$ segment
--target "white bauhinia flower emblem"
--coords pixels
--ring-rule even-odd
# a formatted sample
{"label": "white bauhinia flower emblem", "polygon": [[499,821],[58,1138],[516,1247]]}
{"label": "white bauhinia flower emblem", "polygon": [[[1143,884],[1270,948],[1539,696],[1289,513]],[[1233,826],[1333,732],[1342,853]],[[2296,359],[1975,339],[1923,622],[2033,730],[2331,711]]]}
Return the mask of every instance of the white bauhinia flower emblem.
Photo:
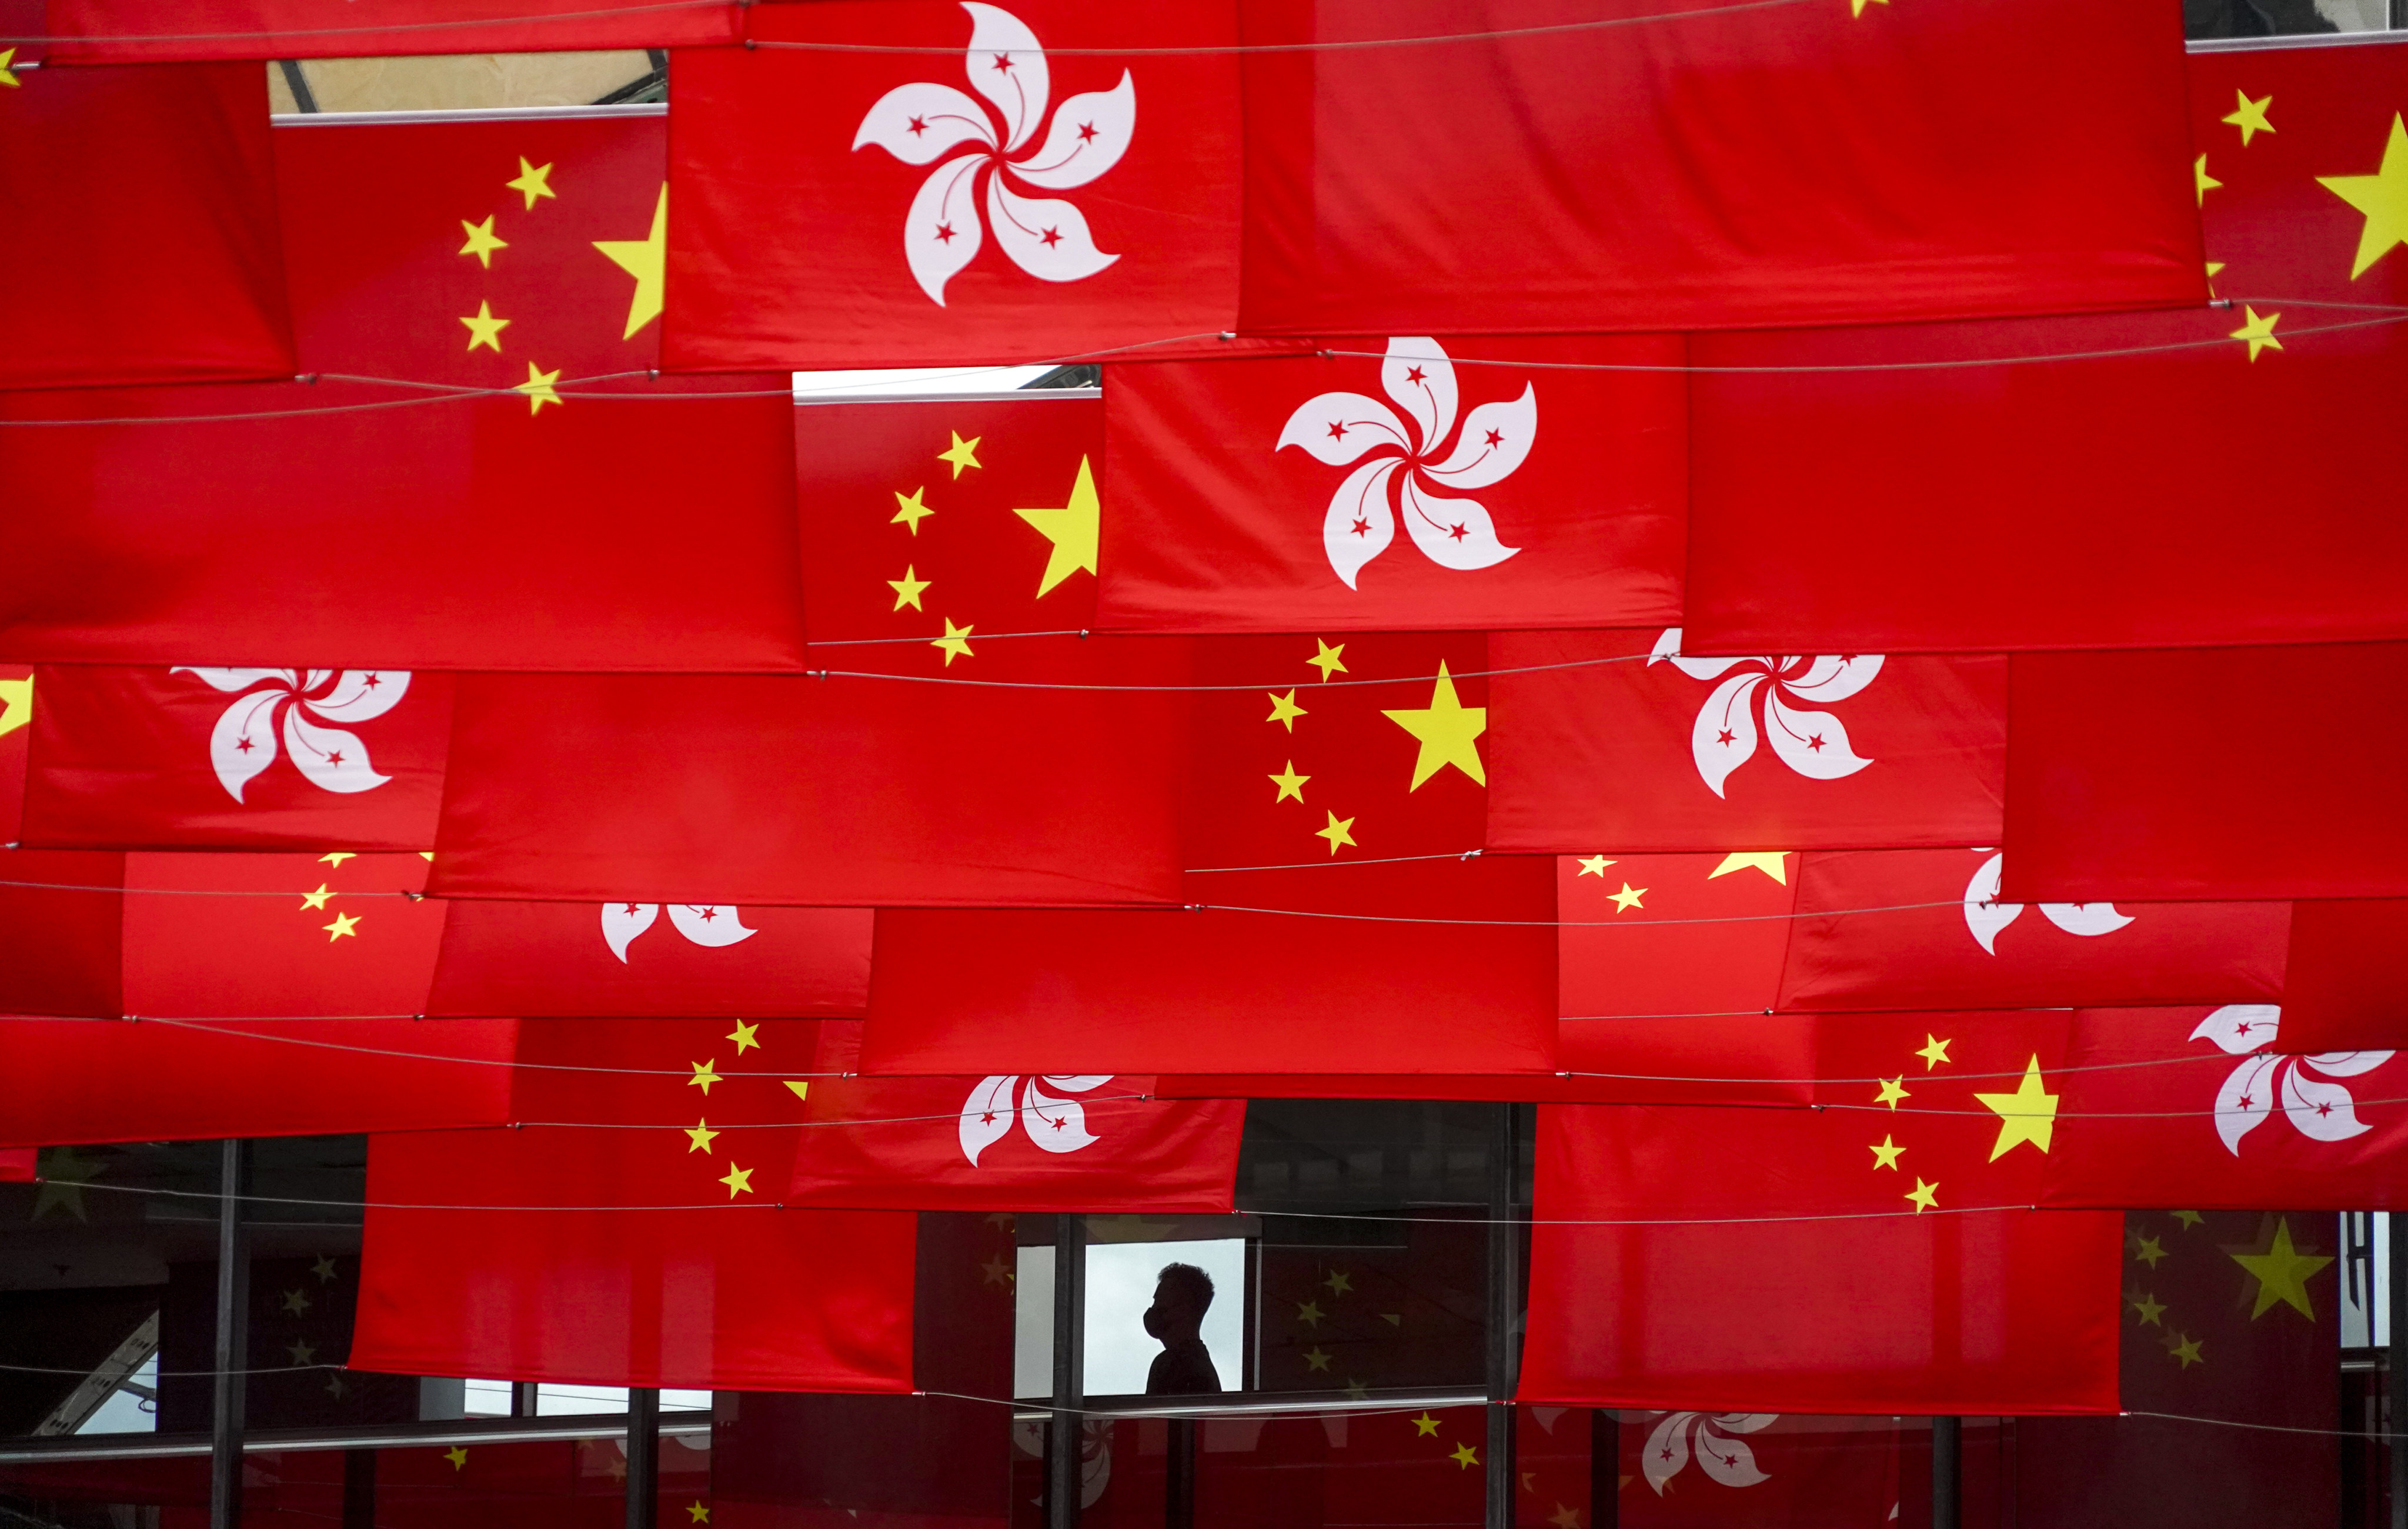
{"label": "white bauhinia flower emblem", "polygon": [[193,674],[219,692],[237,695],[213,726],[209,745],[211,762],[220,781],[238,804],[248,784],[276,761],[280,733],[287,754],[305,779],[323,790],[340,793],[365,793],[391,779],[375,772],[361,738],[328,723],[355,723],[380,717],[401,702],[411,676],[401,671],[206,667],[179,665],[169,672]]}
{"label": "white bauhinia flower emblem", "polygon": [[[1965,921],[1973,938],[1993,956],[1997,936],[2024,913],[2025,904],[1998,902],[2002,872],[2003,852],[1991,852],[1969,881],[1963,899]],[[2134,922],[2133,917],[2121,914],[2113,903],[2044,903],[2038,906],[2043,916],[2059,929],[2078,936],[2093,937],[2111,934]]]}
{"label": "white bauhinia flower emblem", "polygon": [[1381,384],[1406,419],[1369,396],[1340,391],[1311,397],[1289,416],[1274,450],[1297,446],[1328,466],[1357,464],[1333,493],[1324,522],[1324,549],[1336,574],[1352,590],[1363,566],[1389,548],[1400,518],[1416,548],[1446,569],[1475,570],[1499,564],[1520,550],[1501,545],[1490,513],[1479,501],[1433,490],[1470,491],[1497,484],[1521,466],[1534,443],[1537,413],[1534,389],[1526,383],[1516,400],[1478,405],[1456,428],[1457,391],[1453,365],[1436,340],[1426,337],[1391,337],[1382,363]]}
{"label": "white bauhinia flower emblem", "polygon": [[1642,1452],[1642,1470],[1649,1486],[1660,1496],[1668,1481],[1684,1468],[1693,1453],[1707,1477],[1727,1487],[1747,1487],[1770,1479],[1757,1465],[1750,1445],[1735,1436],[1760,1430],[1775,1421],[1779,1414],[1708,1413],[1677,1410],[1665,1417],[1651,1433]]}
{"label": "white bauhinia flower emblem", "polygon": [[2231,1005],[2213,1010],[2194,1030],[2190,1039],[2207,1038],[2229,1054],[2245,1058],[2219,1087],[2214,1108],[2214,1125],[2228,1150],[2238,1157],[2241,1138],[2266,1120],[2279,1093],[2282,1113],[2301,1135],[2317,1141],[2340,1141],[2364,1134],[2372,1128],[2356,1118],[2352,1093],[2332,1079],[2354,1077],[2372,1071],[2393,1058],[2392,1050],[2355,1050],[2284,1056],[2269,1051],[2278,1037],[2280,1009],[2274,1006]]}
{"label": "white bauhinia flower emblem", "polygon": [[853,149],[874,143],[909,165],[942,161],[917,192],[906,215],[905,246],[908,265],[928,297],[942,307],[946,282],[968,264],[982,249],[983,226],[1015,264],[1039,279],[1065,283],[1095,275],[1121,258],[1096,250],[1083,215],[1068,200],[1022,196],[1010,182],[1056,192],[1084,185],[1108,172],[1125,155],[1133,136],[1136,95],[1126,69],[1113,90],[1068,96],[1054,113],[1041,146],[1022,154],[1046,119],[1050,87],[1047,59],[1036,36],[1021,20],[996,6],[965,0],[974,29],[965,58],[968,79],[988,106],[948,85],[921,81],[896,87],[873,105],[857,130]]}
{"label": "white bauhinia flower emblem", "polygon": [[[740,923],[740,908],[727,905],[667,905],[672,927],[693,944],[708,948],[721,948],[738,943],[758,932]],[[661,909],[661,904],[617,902],[601,905],[601,930],[616,959],[626,964],[628,946],[654,924]]]}
{"label": "white bauhinia flower emblem", "polygon": [[1047,1089],[1062,1093],[1084,1093],[1109,1081],[1113,1075],[1053,1075],[1025,1078],[1010,1074],[984,1077],[971,1091],[959,1119],[959,1139],[967,1159],[975,1166],[982,1151],[1011,1131],[1015,1112],[1014,1094],[1018,1093],[1017,1115],[1032,1141],[1041,1150],[1055,1153],[1074,1152],[1100,1139],[1086,1131],[1083,1107],[1077,1100],[1054,1097]]}
{"label": "white bauhinia flower emblem", "polygon": [[1705,700],[1692,726],[1692,756],[1704,783],[1719,796],[1729,775],[1755,755],[1760,736],[1770,743],[1776,757],[1797,773],[1812,779],[1840,779],[1874,763],[1856,754],[1842,722],[1832,713],[1791,704],[1829,704],[1853,696],[1873,682],[1885,662],[1884,655],[1691,658],[1681,656],[1682,628],[1663,631],[1650,654],[1648,664],[1668,661],[1688,677],[1703,681],[1722,680]]}

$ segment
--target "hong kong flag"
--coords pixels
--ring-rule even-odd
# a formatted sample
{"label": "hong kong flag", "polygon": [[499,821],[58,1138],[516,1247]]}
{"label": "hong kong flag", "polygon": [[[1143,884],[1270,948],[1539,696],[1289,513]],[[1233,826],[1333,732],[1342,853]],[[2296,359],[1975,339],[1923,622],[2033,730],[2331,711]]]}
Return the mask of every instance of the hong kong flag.
{"label": "hong kong flag", "polygon": [[1675,623],[1680,601],[1686,466],[1685,402],[1678,336],[1469,342],[1373,336],[1339,340],[1314,357],[1128,364],[1110,369],[1105,393],[1111,445],[1099,622],[1110,627],[1189,632]]}
{"label": "hong kong flag", "polygon": [[617,50],[734,40],[740,10],[734,0],[377,0],[335,6],[317,0],[49,0],[51,57],[73,62],[140,62],[180,59],[258,59]]}
{"label": "hong kong flag", "polygon": [[519,902],[463,898],[449,905],[426,1012],[440,1014],[674,1016],[774,1013],[786,1016],[860,1015],[867,1006],[872,917],[867,909],[622,902]]}
{"label": "hong kong flag", "polygon": [[1240,193],[1236,8],[1226,0],[1186,0],[1109,15],[1065,0],[855,2],[755,8],[745,49],[681,52],[671,74],[679,123],[670,184],[680,210],[671,231],[667,364],[681,368],[816,367],[1042,359],[1217,334],[1236,328]]}

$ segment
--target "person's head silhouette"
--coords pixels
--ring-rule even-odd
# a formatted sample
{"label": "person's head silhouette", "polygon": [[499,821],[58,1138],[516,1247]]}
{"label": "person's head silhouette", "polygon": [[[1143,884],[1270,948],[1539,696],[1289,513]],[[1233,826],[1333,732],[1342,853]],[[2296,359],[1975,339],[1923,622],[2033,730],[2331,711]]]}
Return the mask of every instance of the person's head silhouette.
{"label": "person's head silhouette", "polygon": [[1146,1331],[1165,1347],[1149,1370],[1147,1394],[1185,1394],[1221,1391],[1217,1371],[1200,1336],[1200,1325],[1215,1296],[1213,1283],[1208,1272],[1192,1265],[1172,1263],[1159,1272],[1154,1302],[1142,1316]]}

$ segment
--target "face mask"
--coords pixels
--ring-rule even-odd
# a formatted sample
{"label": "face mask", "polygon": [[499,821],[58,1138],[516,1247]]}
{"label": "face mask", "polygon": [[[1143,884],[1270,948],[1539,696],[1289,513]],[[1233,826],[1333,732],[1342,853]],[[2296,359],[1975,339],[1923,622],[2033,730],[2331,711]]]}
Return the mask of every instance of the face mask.
{"label": "face mask", "polygon": [[1157,1338],[1161,1337],[1159,1310],[1158,1307],[1149,1307],[1142,1315],[1143,1325],[1148,1335]]}

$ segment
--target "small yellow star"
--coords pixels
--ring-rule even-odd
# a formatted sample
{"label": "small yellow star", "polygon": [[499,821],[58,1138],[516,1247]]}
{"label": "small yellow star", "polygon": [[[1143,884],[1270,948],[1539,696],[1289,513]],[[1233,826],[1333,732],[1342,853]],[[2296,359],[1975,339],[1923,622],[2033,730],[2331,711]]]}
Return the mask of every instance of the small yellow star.
{"label": "small yellow star", "polygon": [[303,1340],[296,1339],[294,1343],[286,1346],[291,1364],[294,1365],[308,1365],[314,1362],[315,1347]]}
{"label": "small yellow star", "polygon": [[1303,1354],[1309,1369],[1318,1371],[1326,1371],[1333,1356],[1316,1347]]}
{"label": "small yellow star", "polygon": [[2203,207],[2204,196],[2207,190],[2219,188],[2224,184],[2210,176],[2206,168],[2207,156],[2203,153],[2197,157],[2194,167],[2195,186],[2199,205]]}
{"label": "small yellow star", "polygon": [[1384,709],[1382,713],[1415,738],[1419,749],[1408,791],[1415,791],[1440,769],[1452,765],[1477,784],[1485,785],[1484,769],[1476,742],[1484,734],[1486,708],[1461,706],[1447,664],[1441,661],[1428,707]]}
{"label": "small yellow star", "polygon": [[2157,1263],[2164,1259],[2167,1255],[2157,1238],[2144,1236],[2136,1239],[2133,1254],[2134,1258],[2154,1269]]}
{"label": "small yellow star", "polygon": [[534,362],[529,362],[527,380],[512,388],[529,398],[531,415],[538,415],[544,405],[565,406],[554,386],[561,375],[560,369],[543,373]]}
{"label": "small yellow star", "polygon": [[0,87],[10,88],[21,88],[22,83],[11,67],[16,50],[14,46],[0,50]]}
{"label": "small yellow star", "polygon": [[732,1165],[729,1173],[716,1181],[727,1186],[730,1199],[734,1199],[739,1193],[752,1193],[750,1179],[753,1170],[739,1168]]}
{"label": "small yellow star", "polygon": [[1579,875],[1594,875],[1602,879],[1605,867],[1618,862],[1601,854],[1579,858],[1578,863],[1580,866]]}
{"label": "small yellow star", "polygon": [[1899,1158],[1905,1149],[1895,1144],[1893,1135],[1886,1133],[1883,1143],[1871,1145],[1870,1149],[1876,1157],[1875,1169],[1885,1169],[1897,1170]]}
{"label": "small yellow star", "polygon": [[288,1314],[300,1315],[308,1310],[311,1304],[305,1289],[296,1288],[284,1293],[280,1300],[281,1309]]}
{"label": "small yellow star", "polygon": [[1297,1304],[1297,1319],[1300,1323],[1310,1326],[1316,1326],[1325,1315],[1316,1303],[1310,1301]]}
{"label": "small yellow star", "polygon": [[708,1127],[707,1120],[699,1120],[695,1128],[682,1128],[690,1140],[689,1152],[701,1151],[708,1153],[712,1150],[710,1144],[721,1132]]}
{"label": "small yellow star", "polygon": [[1335,1295],[1352,1293],[1351,1277],[1340,1271],[1332,1270],[1323,1283]]}
{"label": "small yellow star", "polygon": [[1328,842],[1330,854],[1334,857],[1341,847],[1358,847],[1351,832],[1354,818],[1339,819],[1336,814],[1326,810],[1326,825],[1323,830],[1314,831],[1314,835],[1325,838]]}
{"label": "small yellow star", "polygon": [[2200,1351],[2202,1340],[2181,1335],[2178,1342],[2175,1335],[2169,1335],[2166,1345],[2171,1356],[2178,1361],[2182,1368],[2186,1369],[2196,1364],[2204,1364]]}
{"label": "small yellow star", "polygon": [[341,1376],[329,1376],[327,1386],[324,1389],[326,1393],[339,1400],[345,1393],[346,1389]]}
{"label": "small yellow star", "polygon": [[2171,1213],[2173,1219],[2186,1228],[2194,1228],[2203,1224],[2204,1217],[2197,1210],[2175,1210]]}
{"label": "small yellow star", "polygon": [[2240,132],[2243,145],[2246,147],[2258,132],[2272,133],[2275,131],[2265,114],[2272,99],[2271,95],[2252,101],[2244,92],[2236,91],[2237,109],[2220,119],[2223,123],[2236,126]]}
{"label": "small yellow star", "polygon": [[2028,1142],[2045,1154],[2050,1149],[2059,1095],[2046,1092],[2037,1054],[2033,1054],[2016,1090],[2011,1093],[1975,1093],[1974,1098],[2002,1119],[1989,1160],[1994,1161],[2017,1145]]}
{"label": "small yellow star", "polygon": [[1350,672],[1341,658],[1345,644],[1333,645],[1315,637],[1318,652],[1305,662],[1320,670],[1323,682],[1326,682],[1334,672]]}
{"label": "small yellow star", "polygon": [[1853,17],[1860,19],[1868,4],[1888,4],[1890,0],[1851,0]]}
{"label": "small yellow star", "polygon": [[948,617],[943,620],[945,631],[939,638],[930,640],[930,645],[944,653],[944,666],[949,667],[955,657],[975,656],[968,640],[974,631],[974,623],[965,624],[957,627]]}
{"label": "small yellow star", "polygon": [[953,443],[947,450],[938,453],[939,460],[952,464],[953,479],[957,479],[966,468],[982,466],[974,452],[983,437],[971,437],[966,441],[955,432],[949,432]]}
{"label": "small yellow star", "polygon": [[338,1278],[336,1263],[331,1255],[320,1255],[315,1261],[311,1272],[323,1283],[330,1283]]}
{"label": "small yellow star", "polygon": [[338,868],[343,862],[352,858],[357,858],[356,852],[345,851],[331,851],[319,857],[319,862]]}
{"label": "small yellow star", "polygon": [[889,523],[904,523],[915,537],[919,521],[936,512],[921,501],[924,491],[924,484],[907,496],[899,492],[893,493],[898,507]]}
{"label": "small yellow star", "polygon": [[1915,1188],[1903,1196],[1914,1204],[1918,1214],[1936,1206],[1936,1182],[1923,1180],[1918,1175]]}
{"label": "small yellow star", "polygon": [[691,1523],[706,1523],[710,1522],[710,1510],[708,1506],[698,1500],[689,1505],[687,1510]]}
{"label": "small yellow star", "polygon": [[1295,700],[1296,692],[1292,689],[1283,696],[1276,694],[1269,695],[1273,709],[1266,721],[1280,723],[1292,735],[1294,719],[1309,714]]}
{"label": "small yellow star", "polygon": [[1880,1080],[1876,1102],[1886,1106],[1895,1111],[1899,1102],[1911,1096],[1911,1092],[1902,1087],[1902,1073],[1898,1079]]}
{"label": "small yellow star", "polygon": [[1046,537],[1051,545],[1047,564],[1039,582],[1038,597],[1042,599],[1074,572],[1083,571],[1093,576],[1096,573],[1101,509],[1088,458],[1082,456],[1065,507],[1015,509],[1013,513]]}
{"label": "small yellow star", "polygon": [[494,318],[491,313],[489,301],[480,301],[479,315],[459,320],[468,330],[470,335],[466,349],[472,351],[481,345],[498,353],[502,350],[498,341],[500,332],[514,321]]}
{"label": "small yellow star", "polygon": [[454,1446],[444,1453],[444,1457],[451,1463],[456,1472],[464,1467],[468,1453],[464,1447]]}
{"label": "small yellow star", "polygon": [[1435,1435],[1440,1425],[1440,1421],[1426,1410],[1421,1415],[1409,1421],[1416,1427],[1417,1436],[1430,1436]]}
{"label": "small yellow star", "polygon": [[1302,802],[1301,786],[1312,778],[1295,772],[1292,758],[1286,762],[1283,772],[1267,777],[1278,787],[1275,802],[1291,799]]}
{"label": "small yellow star", "polygon": [[1582,1520],[1577,1509],[1557,1502],[1555,1512],[1549,1516],[1548,1522],[1555,1529],[1581,1529]]}
{"label": "small yellow star", "polygon": [[662,183],[647,237],[638,240],[593,241],[595,248],[636,280],[622,338],[630,338],[664,311],[667,184]]}
{"label": "small yellow star", "polygon": [[481,224],[473,224],[465,220],[461,220],[461,225],[467,237],[466,241],[458,252],[462,255],[475,255],[484,268],[490,269],[492,251],[508,247],[508,243],[493,234],[494,216],[488,216]]}
{"label": "small yellow star", "polygon": [[30,675],[21,679],[0,679],[0,736],[4,736],[29,724],[31,721],[34,679]]}
{"label": "small yellow star", "polygon": [[1448,1455],[1465,1470],[1479,1463],[1476,1449],[1469,1444],[1460,1444]]}
{"label": "small yellow star", "polygon": [[760,1044],[756,1037],[758,1023],[748,1023],[738,1020],[733,1032],[724,1037],[735,1044],[737,1055],[740,1056],[747,1049],[759,1049]]}
{"label": "small yellow star", "polygon": [[1611,895],[1611,900],[1617,906],[1617,913],[1642,907],[1641,899],[1650,889],[1635,889],[1626,880],[1619,892]]}
{"label": "small yellow star", "polygon": [[2255,313],[2254,308],[2244,305],[2244,325],[2231,333],[2229,337],[2244,341],[2248,347],[2248,360],[2253,363],[2263,350],[2270,349],[2283,350],[2282,342],[2274,336],[2273,332],[2282,316],[2279,312],[2271,313],[2262,319]]}
{"label": "small yellow star", "polygon": [[2365,216],[2353,264],[2351,279],[2355,279],[2396,246],[2408,241],[2408,130],[2399,113],[2395,113],[2378,171],[2371,175],[2317,177],[2318,182]]}
{"label": "small yellow star", "polygon": [[915,610],[924,610],[921,594],[931,586],[931,581],[917,579],[915,564],[907,564],[907,570],[901,579],[885,581],[896,593],[893,610],[899,611],[908,607]]}
{"label": "small yellow star", "polygon": [[2234,1252],[2228,1254],[2258,1281],[2258,1293],[2251,1315],[2253,1321],[2280,1302],[2313,1321],[2314,1313],[2305,1280],[2334,1262],[2331,1257],[2303,1254],[2294,1247],[2286,1218],[2280,1218],[2268,1250],[2261,1253]]}
{"label": "small yellow star", "polygon": [[699,1086],[707,1097],[711,1086],[724,1079],[715,1072],[715,1058],[691,1064],[694,1075],[689,1080],[690,1086]]}
{"label": "small yellow star", "polygon": [[1935,1068],[1937,1065],[1953,1060],[1948,1056],[1948,1047],[1952,1044],[1952,1040],[1942,1039],[1927,1033],[1927,1046],[1914,1053],[1926,1060],[1928,1072]]}
{"label": "small yellow star", "polygon": [[2143,1325],[2161,1325],[2160,1318],[2166,1308],[2163,1304],[2155,1302],[2150,1294],[2143,1293],[2137,1298],[2127,1300]]}
{"label": "small yellow star", "polygon": [[1713,879],[1748,868],[1758,869],[1779,884],[1786,885],[1785,865],[1786,851],[1767,852],[1733,852],[1726,855],[1713,871],[1709,873],[1708,879]]}
{"label": "small yellow star", "polygon": [[356,937],[356,926],[361,921],[361,917],[343,914],[337,912],[333,922],[321,927],[329,934],[329,944],[343,937]]}
{"label": "small yellow star", "polygon": [[1008,1261],[998,1252],[981,1266],[984,1277],[983,1283],[998,1285],[1009,1285],[1016,1274]]}
{"label": "small yellow star", "polygon": [[329,898],[333,895],[327,884],[322,882],[321,887],[313,892],[302,894],[301,910],[325,910]]}
{"label": "small yellow star", "polygon": [[521,176],[505,183],[508,188],[521,192],[525,199],[524,210],[531,210],[539,198],[557,198],[547,179],[554,166],[550,162],[540,166],[534,166],[522,155],[519,160]]}

